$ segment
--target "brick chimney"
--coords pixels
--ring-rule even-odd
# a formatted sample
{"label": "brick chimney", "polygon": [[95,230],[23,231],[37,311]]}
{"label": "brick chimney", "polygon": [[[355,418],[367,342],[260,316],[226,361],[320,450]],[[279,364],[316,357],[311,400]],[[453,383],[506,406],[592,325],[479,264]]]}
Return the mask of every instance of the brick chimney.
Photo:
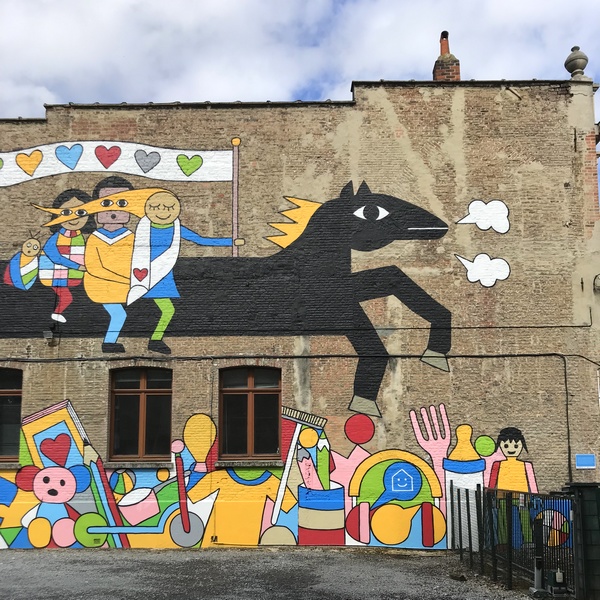
{"label": "brick chimney", "polygon": [[454,55],[450,53],[448,39],[449,35],[447,31],[442,31],[440,39],[440,55],[434,64],[433,73],[433,81],[460,81],[460,62]]}

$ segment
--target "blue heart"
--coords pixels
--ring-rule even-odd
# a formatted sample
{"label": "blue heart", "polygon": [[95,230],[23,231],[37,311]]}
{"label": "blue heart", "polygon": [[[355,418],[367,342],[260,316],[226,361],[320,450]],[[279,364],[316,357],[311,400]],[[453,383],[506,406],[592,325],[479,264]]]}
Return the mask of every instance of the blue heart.
{"label": "blue heart", "polygon": [[56,148],[55,153],[58,160],[70,169],[73,170],[76,166],[79,161],[83,152],[83,148],[81,144],[76,144],[69,148],[66,146],[62,145]]}

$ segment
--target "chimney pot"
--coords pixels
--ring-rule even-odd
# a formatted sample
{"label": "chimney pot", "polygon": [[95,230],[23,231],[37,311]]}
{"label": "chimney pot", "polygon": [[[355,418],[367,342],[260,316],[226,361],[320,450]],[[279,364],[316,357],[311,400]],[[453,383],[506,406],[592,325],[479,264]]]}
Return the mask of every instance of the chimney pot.
{"label": "chimney pot", "polygon": [[434,64],[433,73],[433,81],[460,81],[460,62],[455,56],[450,53],[449,44],[449,35],[448,31],[442,31],[440,38],[440,55]]}

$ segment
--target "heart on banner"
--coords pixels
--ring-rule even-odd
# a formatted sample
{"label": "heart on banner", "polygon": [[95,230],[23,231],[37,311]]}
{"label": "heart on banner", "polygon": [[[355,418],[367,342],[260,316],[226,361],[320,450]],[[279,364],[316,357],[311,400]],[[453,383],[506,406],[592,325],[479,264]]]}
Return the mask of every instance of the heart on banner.
{"label": "heart on banner", "polygon": [[107,148],[102,145],[95,148],[95,154],[100,163],[107,169],[120,157],[121,153],[120,147],[116,146],[112,146],[111,148]]}
{"label": "heart on banner", "polygon": [[56,156],[59,161],[72,170],[75,168],[81,157],[83,152],[83,148],[81,144],[76,144],[69,148],[64,145],[58,146],[55,151]]}
{"label": "heart on banner", "polygon": [[69,435],[65,433],[60,433],[55,439],[47,438],[42,441],[40,445],[40,451],[47,457],[57,464],[64,467],[66,463],[71,445],[71,439]]}
{"label": "heart on banner", "polygon": [[1,170],[4,164],[4,161],[0,158],[0,168]]}
{"label": "heart on banner", "polygon": [[177,156],[177,162],[181,170],[185,175],[189,177],[201,167],[203,163],[202,157],[198,155],[195,155],[191,157],[182,154]]}
{"label": "heart on banner", "polygon": [[137,280],[141,282],[141,281],[147,277],[148,273],[148,269],[146,268],[141,269],[137,268],[133,268],[133,274]]}
{"label": "heart on banner", "polygon": [[16,162],[19,167],[28,175],[32,176],[38,167],[42,160],[43,156],[42,152],[39,150],[34,150],[31,154],[19,153],[16,157]]}
{"label": "heart on banner", "polygon": [[161,158],[160,154],[157,152],[152,152],[148,153],[142,149],[138,149],[134,154],[136,162],[143,172],[147,173],[151,170],[160,162]]}

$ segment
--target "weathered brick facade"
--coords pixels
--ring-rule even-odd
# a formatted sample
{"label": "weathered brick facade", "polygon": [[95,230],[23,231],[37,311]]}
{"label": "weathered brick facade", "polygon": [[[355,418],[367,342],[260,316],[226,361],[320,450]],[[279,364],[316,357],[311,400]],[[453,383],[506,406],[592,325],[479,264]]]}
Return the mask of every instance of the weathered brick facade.
{"label": "weathered brick facade", "polygon": [[[3,270],[27,238],[47,241],[49,216],[32,205],[48,207],[61,192],[75,187],[90,194],[100,180],[113,174],[126,178],[136,190],[161,187],[180,198],[182,225],[208,238],[243,238],[237,258],[229,247],[199,246],[182,240],[175,276],[182,297],[174,299],[175,315],[163,334],[171,354],[160,354],[147,348],[159,315],[153,300],[142,298],[132,305],[119,339],[126,353],[102,352],[108,317],[102,306],[87,299],[83,285],[73,288],[74,301],[65,311],[66,323],[51,320],[55,292],[36,281],[27,291],[2,283],[0,297],[6,310],[0,330],[0,367],[23,370],[22,418],[70,398],[90,443],[104,461],[110,481],[126,468],[137,475],[137,487],[150,488],[176,475],[174,462],[149,465],[110,460],[110,370],[125,367],[167,367],[173,372],[171,439],[181,439],[188,419],[201,413],[219,425],[219,371],[230,366],[266,366],[281,369],[281,405],[328,419],[324,429],[334,461],[326,468],[346,492],[345,543],[426,547],[445,547],[444,496],[434,493],[436,476],[443,492],[447,461],[486,461],[481,481],[488,484],[496,463],[505,462],[500,448],[488,446],[504,428],[518,428],[527,442],[518,462],[529,462],[540,490],[557,490],[568,481],[597,481],[597,469],[575,469],[575,456],[599,453],[598,355],[600,304],[592,282],[599,271],[598,189],[592,81],[582,78],[568,81],[434,82],[354,82],[352,102],[231,104],[49,105],[46,119],[0,121],[0,202],[6,208],[0,226],[0,258]],[[366,212],[348,217],[387,227],[392,217],[373,212],[379,193],[405,200],[448,224],[448,232],[438,239],[400,238],[373,249],[351,250],[352,274],[396,266],[424,292],[452,314],[451,348],[447,355],[449,371],[442,370],[445,351],[436,352],[433,366],[420,358],[428,347],[430,322],[416,313],[424,300],[384,270],[367,280],[376,291],[352,291],[332,267],[343,217],[318,230],[319,250],[301,255],[289,270],[276,260],[267,271],[258,259],[240,284],[206,299],[210,279],[193,276],[203,264],[218,264],[224,273],[237,261],[288,255],[303,237],[283,251],[266,238],[280,233],[269,225],[288,221],[279,213],[295,208],[285,197],[325,202],[338,198],[349,181],[356,195],[363,180],[370,189]],[[219,463],[194,484],[188,479],[188,503],[218,489],[222,519],[203,518],[204,534],[188,545],[219,543],[339,543],[297,532],[309,522],[315,531],[326,530],[315,508],[294,508],[301,482],[294,448],[284,507],[288,520],[272,521],[274,533],[263,522],[235,537],[236,523],[221,525],[226,518],[259,519],[275,499],[271,489],[251,495],[271,480],[276,490],[287,455],[282,437],[281,461],[237,467],[239,494],[225,482],[227,463]],[[376,399],[382,417],[371,416],[375,434],[359,445],[361,460],[346,459],[356,446],[344,425],[360,411],[347,409],[354,396],[361,397],[356,350],[346,336],[366,327],[352,306],[358,300],[390,356]],[[14,486],[17,464],[0,465],[0,481],[10,502],[0,502],[0,546],[68,545],[72,537],[47,534],[38,514],[33,530],[22,522],[23,513],[42,503],[26,485]],[[408,522],[406,535],[383,533],[376,491],[351,492],[352,474],[380,464],[379,486],[386,462],[408,464],[431,489],[430,500],[406,496],[382,506],[385,518]],[[212,151],[233,152],[233,138],[239,138],[238,233],[232,236],[232,180],[195,180],[208,161],[193,172],[192,156]],[[148,161],[120,170],[127,148],[174,150],[185,159],[172,165],[173,177],[154,177]],[[451,439],[420,443],[409,412],[422,424],[421,408],[431,406]],[[100,522],[75,520],[74,545],[117,545],[118,534],[88,532]],[[139,532],[124,534],[131,546],[181,546],[182,536]],[[453,455],[460,425],[472,427],[465,449]],[[338,294],[348,311],[345,327],[327,296]],[[319,276],[326,282],[311,299],[305,293]],[[296,300],[280,301],[287,287],[297,286]],[[259,485],[255,469],[275,474]],[[58,344],[47,344],[42,331],[53,331]],[[121,149],[121,157],[109,164],[111,146]],[[227,513],[228,497],[238,498],[237,510]],[[96,166],[82,169],[87,152]],[[135,232],[140,213],[126,227]],[[402,228],[401,217],[385,231]],[[322,322],[335,324],[324,336]],[[306,315],[313,315],[320,325],[313,327]],[[189,456],[184,469],[195,471]],[[443,404],[450,424],[443,425]],[[36,166],[36,148],[44,156]]]}

